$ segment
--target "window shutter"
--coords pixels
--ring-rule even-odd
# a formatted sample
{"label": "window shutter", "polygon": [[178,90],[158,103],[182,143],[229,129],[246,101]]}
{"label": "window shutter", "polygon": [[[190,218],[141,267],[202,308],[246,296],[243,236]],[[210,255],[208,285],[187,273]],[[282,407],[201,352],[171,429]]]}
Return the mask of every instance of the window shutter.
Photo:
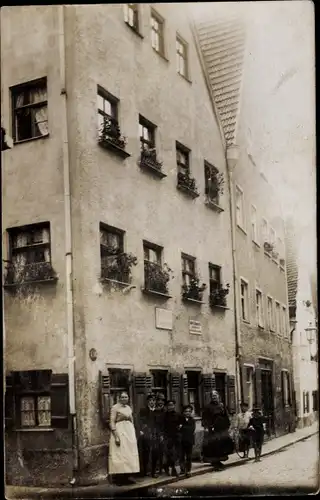
{"label": "window shutter", "polygon": [[134,376],[134,412],[137,416],[139,414],[140,410],[146,406],[146,398],[149,390],[151,392],[152,381],[152,377],[144,373],[135,373]]}
{"label": "window shutter", "polygon": [[303,413],[306,413],[306,394],[303,390]]}
{"label": "window shutter", "polygon": [[14,384],[14,378],[12,374],[6,376],[5,402],[5,430],[9,430],[13,428],[15,424],[15,407]]}
{"label": "window shutter", "polygon": [[109,423],[110,417],[111,404],[110,383],[110,376],[108,372],[99,371],[99,404],[101,421],[106,425]]}
{"label": "window shutter", "polygon": [[261,369],[258,367],[256,367],[254,375],[255,396],[255,404],[259,406],[261,408],[262,403],[261,390]]}
{"label": "window shutter", "polygon": [[52,427],[57,428],[68,428],[69,421],[68,380],[68,374],[52,374],[51,379],[51,389],[50,393],[51,397],[51,423]]}
{"label": "window shutter", "polygon": [[180,374],[176,372],[172,372],[170,375],[170,391],[171,397],[176,403],[176,410],[179,411],[181,410],[181,391],[182,393],[181,386],[181,376]]}
{"label": "window shutter", "polygon": [[52,374],[52,370],[41,370],[37,372],[37,381],[36,379],[37,390],[38,390],[42,392],[49,392],[51,387]]}
{"label": "window shutter", "polygon": [[308,414],[310,410],[309,399],[309,392],[307,392],[306,395],[306,411]]}
{"label": "window shutter", "polygon": [[233,415],[236,411],[236,399],[235,380],[235,376],[233,375],[228,375],[227,378],[227,406],[228,412]]}
{"label": "window shutter", "polygon": [[286,405],[285,396],[285,380],[284,382],[285,372],[283,371],[281,371],[281,382],[282,398],[282,403],[284,407]]}
{"label": "window shutter", "polygon": [[203,374],[202,379],[203,399],[203,403],[204,407],[208,405],[210,403],[211,399],[211,393],[214,388],[215,390],[215,376],[212,372],[211,374]]}
{"label": "window shutter", "polygon": [[242,402],[248,404],[249,402],[249,398],[247,382],[247,367],[243,365],[241,365],[241,374],[242,392],[242,399],[241,397]]}
{"label": "window shutter", "polygon": [[187,374],[183,374],[181,378],[182,398],[182,405],[187,405],[189,400],[188,395],[188,381]]}
{"label": "window shutter", "polygon": [[292,375],[288,373],[288,403],[291,407],[292,405]]}

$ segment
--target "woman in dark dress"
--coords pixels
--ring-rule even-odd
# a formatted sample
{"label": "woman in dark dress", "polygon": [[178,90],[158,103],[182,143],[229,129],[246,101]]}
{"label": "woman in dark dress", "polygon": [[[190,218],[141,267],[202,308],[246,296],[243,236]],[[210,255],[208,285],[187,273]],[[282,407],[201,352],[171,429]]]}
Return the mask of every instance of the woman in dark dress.
{"label": "woman in dark dress", "polygon": [[226,410],[221,402],[220,397],[217,391],[212,391],[210,404],[204,409],[202,417],[202,424],[205,430],[202,453],[204,462],[209,462],[214,466],[216,470],[221,470],[224,466],[221,462],[228,460],[228,455],[232,453],[234,448],[233,442],[229,434],[230,421]]}

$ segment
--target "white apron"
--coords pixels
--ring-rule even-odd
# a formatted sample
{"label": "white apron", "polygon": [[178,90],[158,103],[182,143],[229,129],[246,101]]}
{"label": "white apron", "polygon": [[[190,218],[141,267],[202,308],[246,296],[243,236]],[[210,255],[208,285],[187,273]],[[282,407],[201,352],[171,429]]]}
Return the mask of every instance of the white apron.
{"label": "white apron", "polygon": [[[128,406],[123,406],[118,403],[111,408],[110,428],[115,429],[120,439],[120,446],[116,445],[114,436],[111,433],[109,445],[109,457],[108,470],[109,474],[127,474],[136,473],[140,471],[139,459],[135,429],[132,421],[132,409]],[[130,418],[131,420],[120,420],[123,418]]]}

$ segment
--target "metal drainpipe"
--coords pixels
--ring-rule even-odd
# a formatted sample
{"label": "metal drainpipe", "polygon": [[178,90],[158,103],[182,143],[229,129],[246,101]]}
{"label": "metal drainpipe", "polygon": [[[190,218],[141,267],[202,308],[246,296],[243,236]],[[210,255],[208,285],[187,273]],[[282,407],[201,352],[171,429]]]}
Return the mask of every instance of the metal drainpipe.
{"label": "metal drainpipe", "polygon": [[[230,197],[229,195],[229,203],[231,222],[232,257],[233,265],[233,275],[234,297],[234,307],[235,329],[235,347],[236,369],[237,393],[238,393],[237,408],[238,412],[240,409],[240,404],[243,400],[243,386],[241,372],[241,350],[240,327],[240,323],[238,301],[238,295],[239,291],[238,289],[236,253],[235,230],[236,232],[235,221],[234,201],[233,178],[233,169],[235,168],[239,155],[239,150],[236,145],[226,149],[227,173]],[[231,151],[233,147],[233,151]]]}
{"label": "metal drainpipe", "polygon": [[70,179],[69,156],[68,130],[67,125],[67,104],[65,64],[65,41],[64,18],[64,5],[58,6],[59,26],[60,79],[61,99],[61,106],[62,110],[61,117],[61,129],[63,148],[63,166],[64,186],[65,242],[65,265],[66,275],[65,274],[66,283],[67,329],[68,367],[69,389],[69,411],[71,416],[72,432],[73,468],[73,477],[70,483],[74,484],[78,468],[77,424],[76,419],[75,384],[75,363],[74,340],[74,321],[72,277],[72,256],[71,211]]}

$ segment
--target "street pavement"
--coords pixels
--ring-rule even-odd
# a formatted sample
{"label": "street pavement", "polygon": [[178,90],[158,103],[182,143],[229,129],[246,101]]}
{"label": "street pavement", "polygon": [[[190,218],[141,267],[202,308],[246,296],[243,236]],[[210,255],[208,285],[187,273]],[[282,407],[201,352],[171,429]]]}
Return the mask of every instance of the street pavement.
{"label": "street pavement", "polygon": [[171,483],[171,485],[145,491],[139,491],[139,496],[155,496],[159,497],[176,496],[207,496],[233,494],[257,494],[261,495],[280,494],[304,494],[317,492],[319,488],[319,435],[313,435],[282,450],[275,454],[263,457],[260,462],[249,461],[238,467],[227,468],[219,472],[212,472]]}

